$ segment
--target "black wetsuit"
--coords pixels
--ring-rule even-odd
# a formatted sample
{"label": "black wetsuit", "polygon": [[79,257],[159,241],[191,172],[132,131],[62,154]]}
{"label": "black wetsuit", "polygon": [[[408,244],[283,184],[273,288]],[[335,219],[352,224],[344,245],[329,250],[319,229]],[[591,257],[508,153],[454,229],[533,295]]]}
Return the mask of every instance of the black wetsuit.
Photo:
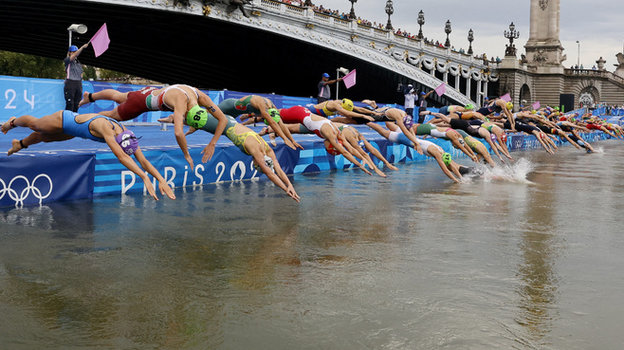
{"label": "black wetsuit", "polygon": [[[515,128],[517,131],[524,132],[528,134],[532,134],[533,131],[540,131],[540,129],[534,126],[524,123],[516,121],[515,124]],[[511,129],[511,125],[509,121],[505,121],[504,126],[505,129]]]}
{"label": "black wetsuit", "polygon": [[453,118],[450,120],[450,124],[451,128],[456,129],[462,130],[469,134],[471,136],[475,137],[482,138],[479,134],[478,129],[479,127],[471,125],[468,121],[460,119]]}

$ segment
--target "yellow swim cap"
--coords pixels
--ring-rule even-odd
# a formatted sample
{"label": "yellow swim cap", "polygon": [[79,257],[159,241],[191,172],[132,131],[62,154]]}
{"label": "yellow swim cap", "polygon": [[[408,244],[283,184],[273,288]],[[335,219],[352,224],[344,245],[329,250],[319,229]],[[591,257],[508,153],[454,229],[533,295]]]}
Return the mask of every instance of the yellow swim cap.
{"label": "yellow swim cap", "polygon": [[511,102],[507,102],[506,106],[508,110],[512,110],[513,108],[513,103]]}
{"label": "yellow swim cap", "polygon": [[342,107],[347,110],[349,111],[353,111],[354,105],[352,100],[346,98],[342,100]]}

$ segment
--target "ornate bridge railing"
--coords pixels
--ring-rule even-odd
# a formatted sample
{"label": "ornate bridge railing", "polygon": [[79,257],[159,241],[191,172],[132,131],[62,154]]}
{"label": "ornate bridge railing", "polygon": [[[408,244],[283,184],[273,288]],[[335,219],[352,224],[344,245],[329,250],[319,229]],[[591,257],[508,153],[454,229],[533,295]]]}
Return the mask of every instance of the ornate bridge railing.
{"label": "ornate bridge railing", "polygon": [[[256,29],[261,29],[328,48],[375,64],[409,78],[431,88],[435,88],[443,82],[448,83],[446,96],[458,103],[475,103],[469,98],[472,94],[471,87],[476,84],[477,96],[487,95],[487,83],[497,81],[496,67],[481,59],[430,44],[423,41],[398,35],[388,30],[372,27],[318,12],[308,7],[301,7],[272,0],[252,0],[245,8],[251,15],[246,18],[238,9],[228,13],[223,0],[216,0],[213,5],[202,6],[202,2],[191,0],[189,6],[175,5],[172,0],[88,0],[122,5],[157,8],[204,16],[217,20],[230,22]],[[466,79],[465,92],[459,89],[461,79]],[[436,72],[443,77],[436,77]]]}

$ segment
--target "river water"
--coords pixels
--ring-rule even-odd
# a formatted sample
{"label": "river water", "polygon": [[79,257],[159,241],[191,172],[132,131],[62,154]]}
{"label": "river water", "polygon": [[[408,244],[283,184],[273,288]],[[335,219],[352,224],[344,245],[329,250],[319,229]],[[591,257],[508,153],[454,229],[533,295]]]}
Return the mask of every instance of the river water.
{"label": "river water", "polygon": [[298,205],[266,181],[211,185],[191,190],[177,189],[178,200],[156,202],[138,195],[97,199],[92,202],[57,203],[38,208],[0,210],[0,349],[492,349],[624,349],[622,330],[624,287],[624,187],[620,179],[624,169],[624,145],[620,140],[598,143],[604,153],[586,154],[566,146],[553,157],[540,150],[513,154],[517,161],[513,168],[462,184],[452,184],[433,163],[402,164],[386,180],[353,171],[294,176],[294,183],[303,201]]}

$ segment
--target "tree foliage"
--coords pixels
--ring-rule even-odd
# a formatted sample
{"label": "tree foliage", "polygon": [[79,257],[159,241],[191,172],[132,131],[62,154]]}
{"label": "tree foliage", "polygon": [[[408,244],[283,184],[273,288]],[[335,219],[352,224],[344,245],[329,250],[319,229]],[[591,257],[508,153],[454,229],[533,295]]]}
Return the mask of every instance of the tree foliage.
{"label": "tree foliage", "polygon": [[37,56],[5,51],[0,51],[0,75],[20,76],[25,77],[60,79],[64,77],[64,66],[61,60]]}
{"label": "tree foliage", "polygon": [[[0,51],[0,75],[16,76],[36,78],[64,79],[65,75],[64,65],[62,59],[55,59],[25,54],[6,51]],[[99,69],[100,79],[113,80],[123,78],[128,78],[127,74],[109,70]],[[97,74],[95,66],[83,65],[83,79],[87,80],[92,79],[97,79]]]}

